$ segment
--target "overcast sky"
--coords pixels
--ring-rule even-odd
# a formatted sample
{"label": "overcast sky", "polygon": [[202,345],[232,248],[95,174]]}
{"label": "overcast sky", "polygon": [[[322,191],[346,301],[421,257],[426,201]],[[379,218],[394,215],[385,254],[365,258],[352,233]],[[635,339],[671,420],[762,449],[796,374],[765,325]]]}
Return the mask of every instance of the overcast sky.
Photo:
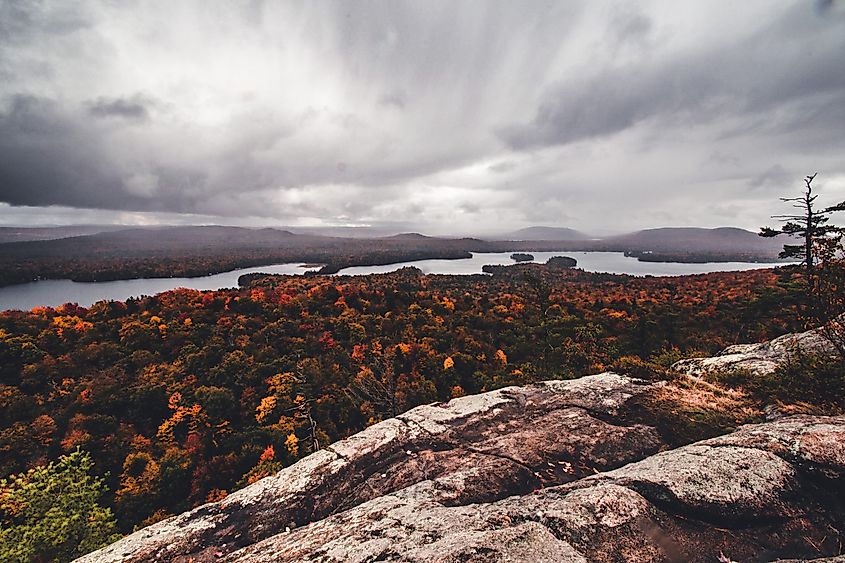
{"label": "overcast sky", "polygon": [[430,233],[486,232],[535,225],[567,226],[598,233],[667,225],[759,227],[781,210],[776,197],[796,194],[804,175],[819,171],[820,204],[845,200],[845,5],[839,1],[516,1],[228,2],[175,0],[158,2],[0,1],[0,224],[103,223],[220,223],[250,225],[406,225]]}

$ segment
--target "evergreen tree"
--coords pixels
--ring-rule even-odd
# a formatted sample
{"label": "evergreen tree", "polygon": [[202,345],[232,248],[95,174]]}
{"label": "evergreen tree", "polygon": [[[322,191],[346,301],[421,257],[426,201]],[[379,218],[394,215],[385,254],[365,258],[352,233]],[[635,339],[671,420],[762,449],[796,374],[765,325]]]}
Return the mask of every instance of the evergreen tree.
{"label": "evergreen tree", "polygon": [[808,278],[812,276],[816,267],[817,249],[820,245],[841,238],[844,229],[827,223],[832,212],[845,210],[845,202],[822,210],[817,210],[814,205],[819,194],[813,194],[812,183],[818,173],[805,177],[805,189],[804,194],[798,197],[781,197],[781,201],[792,203],[793,207],[799,209],[799,214],[772,216],[785,224],[779,229],[775,229],[768,227],[762,227],[759,235],[763,237],[773,237],[784,234],[802,239],[802,244],[785,244],[783,250],[780,254],[779,258],[797,258],[805,268]]}
{"label": "evergreen tree", "polygon": [[841,268],[843,228],[829,223],[830,216],[835,212],[845,210],[845,202],[821,210],[816,207],[817,194],[813,193],[813,183],[817,173],[804,178],[805,187],[803,195],[796,197],[781,197],[781,201],[790,203],[799,211],[793,214],[772,216],[783,223],[779,229],[763,226],[758,234],[763,237],[773,237],[784,234],[802,240],[801,244],[785,244],[779,257],[797,259],[803,268],[807,293],[808,319],[815,324],[826,323],[841,312],[831,307],[837,296],[829,292],[841,293],[841,288],[829,283],[830,279],[839,278],[835,274]]}

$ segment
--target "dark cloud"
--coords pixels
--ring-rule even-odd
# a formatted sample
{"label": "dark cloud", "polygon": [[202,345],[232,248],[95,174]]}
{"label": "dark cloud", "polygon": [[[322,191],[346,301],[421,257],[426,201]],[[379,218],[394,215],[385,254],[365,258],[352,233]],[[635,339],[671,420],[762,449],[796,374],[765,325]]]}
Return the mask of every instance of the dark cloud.
{"label": "dark cloud", "polygon": [[[198,172],[173,166],[155,165],[138,165],[122,153],[133,147],[114,147],[109,144],[110,129],[91,124],[83,112],[78,114],[68,113],[54,101],[32,96],[18,95],[12,97],[5,111],[0,112],[0,160],[0,196],[4,202],[14,205],[39,206],[57,205],[120,210],[171,211],[190,212],[202,195],[185,193],[184,187],[204,183],[204,178]],[[171,185],[167,193],[158,194],[158,185]]]}
{"label": "dark cloud", "polygon": [[42,0],[4,0],[0,5],[0,41],[7,42],[29,38],[34,36],[57,35],[63,35],[85,29],[91,25],[85,6],[49,2]]}
{"label": "dark cloud", "polygon": [[831,94],[838,102],[845,101],[845,75],[842,55],[845,51],[845,28],[840,21],[819,20],[805,7],[797,6],[759,32],[735,41],[728,40],[657,63],[646,60],[637,65],[596,69],[585,66],[582,71],[547,91],[530,123],[513,125],[501,129],[500,134],[510,147],[518,149],[575,142],[593,137],[622,132],[646,120],[655,119],[661,128],[706,124],[740,115],[750,122],[759,117],[771,126],[780,124],[784,116],[772,115],[773,111],[787,104],[806,102],[805,110],[817,107],[818,98]]}
{"label": "dark cloud", "polygon": [[518,166],[516,162],[510,161],[503,161],[489,165],[488,169],[493,172],[500,173],[509,172],[513,170]]}
{"label": "dark cloud", "polygon": [[775,186],[780,188],[791,183],[794,179],[791,173],[779,164],[775,164],[760,174],[749,179],[748,186],[753,189],[770,186]]}
{"label": "dark cloud", "polygon": [[120,198],[110,204],[99,189],[90,188],[113,184],[114,179],[105,168],[91,159],[92,152],[96,153],[96,139],[85,137],[78,126],[63,114],[55,102],[32,96],[18,95],[12,98],[6,110],[0,113],[0,188],[2,200],[13,205],[47,205],[62,203],[84,207],[116,207]]}
{"label": "dark cloud", "polygon": [[611,11],[608,18],[608,36],[606,41],[617,44],[616,54],[619,55],[621,49],[644,48],[651,47],[654,30],[654,22],[649,16],[645,14],[633,3],[626,3]]}
{"label": "dark cloud", "polygon": [[835,0],[816,0],[816,7],[819,15],[825,15],[833,11],[837,4],[840,4]]}
{"label": "dark cloud", "polygon": [[132,120],[137,120],[144,121],[150,118],[150,112],[147,106],[151,105],[151,100],[140,95],[136,95],[129,98],[100,98],[90,103],[88,110],[92,116],[103,118],[114,117]]}

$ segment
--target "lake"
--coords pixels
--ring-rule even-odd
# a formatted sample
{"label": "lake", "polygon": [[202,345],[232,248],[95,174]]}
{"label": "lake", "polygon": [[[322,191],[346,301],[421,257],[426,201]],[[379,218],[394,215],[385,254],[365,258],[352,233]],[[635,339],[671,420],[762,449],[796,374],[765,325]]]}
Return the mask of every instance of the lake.
{"label": "lake", "polygon": [[[781,263],[774,264],[739,262],[711,263],[698,264],[643,262],[619,252],[558,252],[526,252],[534,256],[534,262],[544,263],[550,258],[556,256],[568,256],[577,259],[577,268],[592,272],[601,272],[642,276],[672,276],[696,274],[720,271],[738,271],[771,267],[785,265]],[[475,253],[472,258],[453,260],[434,259],[379,266],[352,267],[341,270],[337,275],[360,275],[391,272],[405,266],[417,267],[427,274],[446,274],[465,275],[482,273],[483,265],[506,265],[515,263],[510,257],[513,252],[502,253]]]}
{"label": "lake", "polygon": [[180,287],[201,290],[214,290],[238,286],[238,278],[242,275],[250,273],[301,274],[311,268],[304,267],[299,263],[282,264],[242,269],[201,277],[185,278],[145,278],[100,282],[76,282],[69,280],[42,280],[0,288],[0,310],[15,309],[27,310],[37,306],[56,306],[71,302],[87,307],[100,300],[122,300],[143,295],[152,295]]}
{"label": "lake", "polygon": [[[309,270],[299,262],[241,269],[209,276],[190,278],[151,278],[98,282],[75,282],[68,280],[43,280],[0,288],[0,310],[15,309],[27,310],[37,306],[56,306],[72,301],[86,307],[100,300],[122,300],[143,295],[152,295],[179,287],[201,290],[212,290],[236,287],[239,276],[250,273],[261,273],[297,275]],[[670,276],[695,274],[719,271],[734,271],[773,267],[781,264],[734,262],[693,264],[641,262],[617,252],[532,252],[536,262],[543,262],[554,256],[571,256],[579,262],[577,267],[588,271],[635,275]],[[337,275],[360,275],[391,272],[406,266],[417,267],[427,274],[450,274],[457,275],[480,274],[482,266],[513,264],[510,252],[500,253],[474,253],[472,258],[452,260],[424,260],[379,266],[352,267],[341,270]]]}

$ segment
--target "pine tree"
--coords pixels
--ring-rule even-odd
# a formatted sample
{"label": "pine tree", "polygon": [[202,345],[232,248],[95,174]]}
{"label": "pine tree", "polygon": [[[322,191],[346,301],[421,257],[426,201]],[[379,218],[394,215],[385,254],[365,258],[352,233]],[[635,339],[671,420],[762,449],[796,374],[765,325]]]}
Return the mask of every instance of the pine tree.
{"label": "pine tree", "polygon": [[821,209],[816,206],[818,195],[814,193],[812,184],[818,173],[804,177],[805,186],[803,195],[796,197],[784,197],[780,200],[791,204],[799,211],[793,214],[772,216],[785,224],[778,229],[762,226],[759,236],[774,237],[783,234],[800,239],[802,244],[785,244],[779,257],[797,259],[804,272],[805,299],[808,323],[822,327],[822,331],[845,357],[845,337],[840,316],[845,310],[845,297],[842,238],[845,233],[845,228],[830,224],[829,220],[834,212],[845,211],[845,202]]}
{"label": "pine tree", "polygon": [[779,230],[768,227],[762,227],[759,235],[763,237],[773,237],[784,234],[802,239],[802,244],[785,244],[779,258],[797,258],[804,267],[808,281],[812,279],[817,265],[817,256],[820,246],[829,246],[831,242],[839,242],[845,229],[827,223],[832,212],[845,210],[845,202],[822,210],[817,210],[814,205],[819,194],[814,194],[812,184],[818,173],[805,177],[805,189],[804,194],[798,197],[781,197],[781,201],[792,203],[793,207],[800,210],[800,214],[778,215],[772,217],[785,223]]}

